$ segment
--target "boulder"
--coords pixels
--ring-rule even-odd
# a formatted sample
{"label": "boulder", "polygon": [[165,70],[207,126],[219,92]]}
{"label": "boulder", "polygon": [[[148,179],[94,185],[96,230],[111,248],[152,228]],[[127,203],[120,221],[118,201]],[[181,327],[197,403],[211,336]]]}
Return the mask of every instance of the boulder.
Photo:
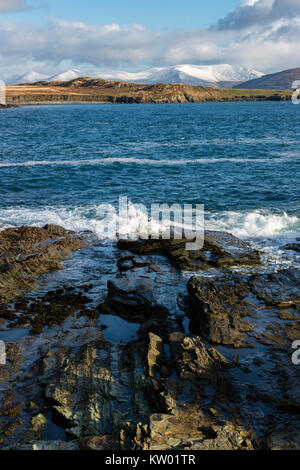
{"label": "boulder", "polygon": [[172,333],[169,338],[171,354],[174,361],[178,376],[183,380],[195,380],[203,378],[207,378],[217,374],[225,368],[229,366],[230,362],[213,347],[207,348],[206,347],[199,337],[190,336],[186,336],[182,333]]}
{"label": "boulder", "polygon": [[123,278],[118,278],[113,281],[108,281],[108,293],[104,304],[102,308],[102,313],[116,314],[129,321],[136,322],[144,322],[152,318],[163,318],[167,316],[168,310],[163,306],[158,304],[155,299],[154,292],[155,283],[149,279],[142,278],[122,277]]}

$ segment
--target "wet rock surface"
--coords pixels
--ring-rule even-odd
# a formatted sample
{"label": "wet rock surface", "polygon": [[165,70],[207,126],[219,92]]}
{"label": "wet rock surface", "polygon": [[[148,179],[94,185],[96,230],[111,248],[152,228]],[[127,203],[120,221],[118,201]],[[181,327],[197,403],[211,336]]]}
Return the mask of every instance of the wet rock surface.
{"label": "wet rock surface", "polygon": [[251,280],[251,285],[252,291],[256,294],[258,298],[264,301],[268,305],[274,305],[278,307],[294,307],[300,304],[300,273],[299,269],[292,268],[275,273],[253,276]]}
{"label": "wet rock surface", "polygon": [[[199,332],[211,343],[235,347],[248,346],[242,343],[246,340],[245,332],[252,332],[254,328],[250,321],[245,321],[245,317],[255,316],[258,304],[262,301],[265,309],[272,306],[276,307],[276,313],[281,320],[295,320],[288,325],[284,325],[287,336],[291,339],[299,336],[299,325],[297,321],[297,313],[299,309],[300,295],[300,275],[299,270],[291,268],[270,274],[257,274],[250,276],[238,274],[227,274],[218,278],[210,279],[198,277],[192,277],[188,283],[188,289],[190,305],[191,329]],[[277,328],[278,342],[280,342],[280,324]],[[270,324],[269,328],[271,337],[272,326]],[[288,312],[281,309],[292,308]],[[268,333],[264,332],[264,337],[268,338]]]}
{"label": "wet rock surface", "polygon": [[129,277],[124,277],[108,282],[108,292],[106,300],[101,309],[102,313],[116,313],[121,317],[134,322],[143,322],[155,317],[166,318],[168,314],[168,310],[163,306],[158,304],[155,299],[154,292],[154,282],[149,279],[133,279]]}
{"label": "wet rock surface", "polygon": [[25,298],[16,302],[12,305],[3,304],[0,309],[0,318],[3,320],[9,320],[8,328],[18,328],[22,327],[29,328],[31,334],[39,334],[47,327],[51,327],[64,323],[67,318],[79,316],[79,317],[86,316],[96,321],[99,316],[99,309],[93,307],[89,307],[91,300],[86,294],[93,286],[83,286],[76,289],[70,286],[62,286],[61,288],[54,290],[34,299]]}
{"label": "wet rock surface", "polygon": [[61,262],[66,256],[70,255],[72,251],[87,247],[88,243],[85,237],[79,236],[58,226],[51,225],[47,225],[43,228],[33,227],[25,227],[6,229],[0,232],[0,300],[2,303],[22,294],[26,290],[34,287],[37,277],[49,271],[56,270],[61,268]]}
{"label": "wet rock surface", "polygon": [[227,276],[219,279],[209,279],[192,277],[188,283],[188,289],[190,304],[190,313],[192,321],[192,328],[199,331],[209,342],[216,344],[221,344],[234,347],[240,347],[246,338],[245,332],[253,330],[252,324],[241,319],[249,314],[251,310],[245,299],[248,295],[248,291],[247,286],[239,276],[233,276],[229,280]]}
{"label": "wet rock surface", "polygon": [[140,255],[156,252],[163,254],[173,261],[175,265],[181,269],[189,271],[205,270],[213,267],[218,268],[222,268],[241,265],[256,265],[260,264],[261,260],[259,252],[251,248],[249,244],[242,241],[231,234],[224,232],[206,231],[204,237],[204,242],[203,247],[199,250],[186,250],[186,244],[196,241],[184,239],[178,240],[174,239],[166,240],[139,240],[135,241],[129,240],[120,240],[118,244],[119,249],[124,250],[128,250]]}
{"label": "wet rock surface", "polygon": [[[12,303],[1,305],[0,337],[6,342],[7,361],[0,369],[0,448],[34,450],[218,450],[299,449],[298,429],[300,423],[299,366],[292,364],[292,340],[300,340],[299,271],[293,268],[272,274],[231,272],[227,267],[215,273],[216,261],[212,275],[194,276],[188,280],[176,267],[180,264],[160,249],[141,251],[140,242],[119,242],[120,250],[116,249],[107,255],[112,264],[107,270],[101,265],[105,252],[99,244],[78,252],[59,275],[47,274],[40,288]],[[27,250],[20,238],[10,245],[10,250],[23,250]],[[242,244],[240,256],[236,245],[235,259],[246,259],[245,250],[252,250]],[[211,233],[210,244],[216,246],[216,236]],[[126,329],[134,334],[123,335]],[[55,239],[60,230],[55,227]],[[34,245],[39,234],[29,244]],[[228,239],[226,234],[217,241]]]}

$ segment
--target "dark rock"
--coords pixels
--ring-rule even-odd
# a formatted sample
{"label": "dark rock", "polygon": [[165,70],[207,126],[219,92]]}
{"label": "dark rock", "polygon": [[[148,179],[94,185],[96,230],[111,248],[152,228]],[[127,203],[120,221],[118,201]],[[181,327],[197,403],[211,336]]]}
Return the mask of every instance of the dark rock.
{"label": "dark rock", "polygon": [[164,306],[157,304],[153,293],[154,287],[154,283],[148,279],[131,278],[126,278],[116,279],[113,281],[108,281],[108,294],[102,309],[102,313],[109,313],[116,314],[129,321],[136,322],[143,322],[154,317],[163,318],[167,316],[168,311]]}
{"label": "dark rock", "polygon": [[300,304],[300,270],[295,268],[289,268],[289,269],[280,271],[276,273],[255,275],[252,277],[251,284],[252,291],[256,294],[258,298],[264,301],[268,305],[275,305],[282,308],[298,305]]}
{"label": "dark rock", "polygon": [[288,250],[293,251],[300,252],[300,243],[290,243],[292,244],[287,244],[284,246],[283,247],[284,250]]}
{"label": "dark rock", "polygon": [[[243,344],[246,338],[245,333],[253,331],[253,326],[242,318],[253,315],[259,302],[263,301],[266,307],[273,306],[277,309],[276,313],[280,319],[289,320],[296,320],[292,312],[284,313],[279,310],[283,308],[299,308],[300,302],[300,277],[298,269],[292,268],[276,273],[266,274],[256,274],[248,277],[238,274],[228,274],[215,278],[192,277],[188,283],[188,287],[191,322],[191,327],[194,332],[199,333],[205,338],[212,343],[236,347],[249,346],[249,344]],[[277,326],[271,327],[257,339],[268,346],[272,342],[284,346],[289,341],[297,340],[299,336],[299,326],[297,322],[292,322],[286,327]]]}
{"label": "dark rock", "polygon": [[298,429],[293,426],[286,425],[279,430],[274,430],[274,432],[269,433],[269,435],[265,438],[264,447],[270,450],[293,451],[297,450],[298,452],[300,449],[300,433]]}
{"label": "dark rock", "polygon": [[253,327],[247,322],[241,319],[250,313],[250,307],[244,300],[248,296],[249,290],[247,284],[242,281],[239,276],[232,275],[229,280],[227,277],[215,279],[192,277],[188,283],[188,289],[190,305],[191,326],[193,330],[197,331],[210,342],[214,344],[221,344],[234,347],[240,347],[246,338],[243,332],[252,331]]}
{"label": "dark rock", "polygon": [[100,312],[96,309],[88,309],[86,305],[91,302],[90,298],[85,295],[81,292],[68,288],[62,288],[48,292],[40,298],[29,303],[18,303],[18,313],[20,314],[15,323],[17,325],[22,325],[28,322],[31,324],[31,334],[40,334],[46,326],[51,327],[62,323],[68,318],[77,314],[78,317],[86,316],[95,321],[99,316]]}
{"label": "dark rock", "polygon": [[222,268],[239,265],[253,265],[260,264],[261,260],[259,252],[251,248],[249,244],[242,241],[228,233],[224,232],[206,231],[204,239],[204,247],[200,250],[186,250],[186,244],[192,241],[185,239],[177,240],[173,239],[167,240],[119,240],[118,247],[121,250],[126,250],[140,255],[155,252],[165,255],[170,259],[181,269],[190,271],[203,270],[211,268]]}

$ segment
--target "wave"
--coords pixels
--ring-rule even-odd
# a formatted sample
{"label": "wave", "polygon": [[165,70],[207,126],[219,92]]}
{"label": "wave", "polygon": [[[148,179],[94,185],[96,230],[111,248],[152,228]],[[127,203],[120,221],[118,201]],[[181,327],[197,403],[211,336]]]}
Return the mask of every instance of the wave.
{"label": "wave", "polygon": [[[48,224],[60,225],[66,229],[76,231],[91,231],[95,233],[99,239],[103,240],[110,239],[116,239],[118,231],[123,227],[125,233],[131,238],[148,237],[151,222],[151,229],[160,230],[168,227],[168,223],[156,222],[151,221],[149,214],[144,212],[142,208],[129,202],[128,205],[128,214],[125,220],[118,217],[118,208],[107,213],[101,212],[102,205],[96,205],[85,207],[66,208],[62,207],[34,209],[24,208],[17,208],[2,210],[0,217],[0,229],[25,225],[42,226]],[[183,225],[174,223],[174,226],[181,227]]]}
{"label": "wave", "polygon": [[290,236],[297,236],[300,232],[300,217],[288,215],[287,213],[276,214],[266,211],[257,210],[250,212],[237,212],[231,211],[218,214],[210,214],[205,226],[210,229],[228,231],[240,238],[248,239],[251,238],[280,238]]}
{"label": "wave", "polygon": [[[271,238],[280,240],[284,239],[293,240],[300,235],[300,218],[295,215],[289,215],[286,213],[272,213],[268,211],[257,210],[249,212],[237,212],[232,211],[215,213],[205,213],[205,228],[211,230],[227,231],[242,239],[264,239]],[[95,205],[67,207],[21,208],[23,207],[1,210],[0,221],[0,228],[13,227],[23,225],[35,225],[40,226],[50,223],[60,225],[67,229],[77,231],[91,230],[101,239],[106,238],[106,226],[103,222],[103,217],[99,212],[101,205]],[[135,205],[129,203],[127,232],[131,235],[139,233],[143,235],[147,233],[149,221],[149,215],[144,213],[142,209]],[[113,227],[117,215],[113,212],[110,221]],[[116,206],[116,213],[118,209]]]}
{"label": "wave", "polygon": [[156,160],[144,158],[124,157],[108,157],[108,158],[77,160],[59,160],[15,162],[0,162],[0,168],[26,167],[45,166],[82,166],[89,165],[91,166],[116,164],[127,164],[150,165],[157,165],[155,166],[166,165],[170,166],[177,165],[190,165],[197,164],[220,163],[228,162],[239,163],[270,163],[272,164],[280,162],[286,162],[288,158],[278,158],[274,159],[264,158],[240,158],[236,157],[220,158],[206,158],[206,157],[195,159],[166,159]]}

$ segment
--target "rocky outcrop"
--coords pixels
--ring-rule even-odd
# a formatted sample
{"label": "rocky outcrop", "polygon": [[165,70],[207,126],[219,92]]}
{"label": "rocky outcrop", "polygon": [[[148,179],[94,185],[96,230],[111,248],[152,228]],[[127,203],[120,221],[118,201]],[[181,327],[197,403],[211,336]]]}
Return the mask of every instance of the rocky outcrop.
{"label": "rocky outcrop", "polygon": [[17,107],[16,105],[8,104],[1,104],[0,102],[0,110],[3,109],[7,109]]}
{"label": "rocky outcrop", "polygon": [[240,347],[246,338],[245,332],[254,330],[249,322],[242,320],[242,317],[248,316],[251,311],[250,307],[245,301],[249,291],[246,283],[242,281],[239,276],[231,276],[231,278],[226,277],[218,279],[211,279],[196,277],[192,277],[188,284],[188,289],[190,304],[190,313],[192,321],[192,328],[213,344],[221,344],[234,347]]}
{"label": "rocky outcrop", "polygon": [[109,313],[116,314],[132,322],[144,322],[156,317],[166,319],[168,312],[164,306],[157,304],[154,294],[154,284],[150,279],[145,279],[126,277],[108,281],[108,292],[106,300],[101,309],[102,314]]}
{"label": "rocky outcrop", "polygon": [[214,347],[206,348],[206,347],[199,337],[186,336],[182,333],[172,333],[170,336],[170,346],[172,357],[174,358],[176,371],[180,379],[187,380],[195,380],[215,375],[226,367],[230,365],[230,362],[225,359]]}
{"label": "rocky outcrop", "polygon": [[57,226],[51,225],[47,225],[43,228],[33,227],[23,227],[6,229],[0,232],[0,301],[5,302],[20,295],[26,290],[34,287],[37,279],[41,274],[61,268],[61,262],[66,256],[70,255],[72,251],[87,247],[88,243],[85,237],[81,236]]}
{"label": "rocky outcrop", "polygon": [[[46,397],[53,405],[53,410],[60,420],[64,422],[68,428],[68,434],[73,437],[96,436],[107,434],[107,430],[113,425],[118,426],[124,416],[119,410],[117,406],[112,407],[112,403],[119,398],[118,384],[112,374],[111,355],[111,345],[104,341],[100,336],[98,341],[89,343],[78,351],[60,351],[57,364],[59,373],[55,382],[48,384],[46,390]],[[48,365],[48,357],[44,363]]]}
{"label": "rocky outcrop", "polygon": [[221,421],[214,423],[210,420],[205,418],[201,411],[194,406],[186,407],[183,411],[179,411],[173,415],[165,415],[159,414],[151,416],[149,428],[149,436],[143,441],[142,450],[189,450],[193,451],[202,450],[253,450],[253,436],[251,431],[247,431],[240,426],[236,426],[229,422]]}
{"label": "rocky outcrop", "polygon": [[[212,279],[193,277],[188,282],[191,324],[193,331],[198,332],[212,344],[220,344],[233,347],[248,346],[243,342],[247,339],[245,333],[253,331],[253,325],[243,318],[254,314],[260,301],[264,303],[265,307],[272,306],[276,307],[278,317],[287,320],[297,320],[291,312],[284,313],[283,308],[298,308],[300,301],[300,283],[299,270],[291,268],[276,273],[247,276],[236,274],[229,274]],[[282,345],[288,340],[295,340],[300,337],[299,324],[295,322],[284,328],[284,335],[282,336],[283,326],[273,326],[274,331],[272,334],[272,326],[269,327],[269,332],[264,332],[263,337],[260,341],[272,340]]]}
{"label": "rocky outcrop", "polygon": [[[146,328],[141,330],[138,339],[118,348],[104,339],[103,334],[95,329],[86,330],[82,328],[75,331],[48,337],[48,343],[41,344],[35,336],[27,339],[23,342],[24,352],[29,343],[32,351],[35,344],[40,348],[39,375],[34,378],[36,366],[32,369],[32,376],[26,379],[31,381],[31,389],[19,387],[19,392],[7,394],[0,411],[3,420],[6,415],[8,419],[3,432],[2,447],[7,449],[46,450],[104,450],[133,449],[137,450],[180,449],[192,450],[203,449],[253,449],[253,435],[251,431],[221,418],[219,413],[213,409],[209,415],[202,407],[201,391],[207,386],[219,387],[222,383],[223,390],[230,363],[213,348],[207,349],[199,337],[175,332],[167,336],[154,333]],[[70,442],[46,440],[49,412],[45,409],[50,410],[55,422],[65,429]],[[24,366],[17,373],[21,384]],[[35,363],[31,352],[30,359]],[[35,402],[31,401],[34,392]],[[37,387],[42,387],[40,394]]]}
{"label": "rocky outcrop", "polygon": [[189,271],[205,270],[211,268],[224,268],[232,266],[245,265],[256,265],[260,264],[261,260],[259,252],[251,248],[249,244],[240,240],[231,234],[225,232],[205,231],[203,249],[191,251],[186,249],[186,244],[192,241],[185,239],[178,240],[174,239],[166,240],[139,240],[135,241],[129,240],[120,240],[118,244],[119,250],[127,250],[140,255],[152,253],[159,253],[165,255],[175,263],[178,268]]}
{"label": "rocky outcrop", "polygon": [[300,244],[299,242],[297,243],[293,243],[287,244],[284,246],[283,247],[284,250],[294,251],[296,252],[300,252]]}
{"label": "rocky outcrop", "polygon": [[[153,242],[149,241],[119,242],[122,250],[108,276],[101,280],[101,290],[94,279],[92,284],[75,283],[75,287],[66,284],[42,294],[25,296],[10,305],[2,304],[0,332],[10,338],[6,343],[6,364],[0,367],[0,447],[4,449],[56,450],[251,450],[255,448],[299,448],[298,436],[284,425],[287,421],[291,429],[297,429],[299,418],[299,369],[291,362],[291,342],[300,338],[299,271],[291,269],[271,274],[246,275],[227,269],[218,271],[219,275],[192,277],[188,283],[188,298],[185,289],[185,278],[177,268],[185,255],[190,263],[200,260],[199,265],[219,267],[259,261],[259,254],[230,235],[216,232],[207,232],[203,250],[193,255],[178,250],[186,250],[174,240]],[[64,256],[73,242],[81,246],[81,238],[58,227],[47,227],[43,229],[12,231],[9,237],[1,232],[6,248],[5,263],[18,263],[17,252],[35,259],[37,250],[52,262]],[[116,316],[121,316],[120,325],[134,329],[135,334],[124,342],[106,335],[105,322],[112,329]],[[54,244],[54,253],[47,251]]]}
{"label": "rocky outcrop", "polygon": [[[68,435],[80,439],[80,447],[87,449],[137,449],[141,450],[184,449],[252,449],[252,433],[218,418],[207,417],[201,408],[196,391],[189,391],[191,400],[196,402],[189,405],[180,399],[184,383],[215,380],[228,368],[229,362],[213,348],[207,350],[199,338],[174,332],[167,341],[156,334],[150,332],[147,339],[143,336],[117,352],[110,344],[100,339],[96,342],[90,343],[73,355],[62,353],[59,359],[57,379],[47,386],[46,395],[53,405],[53,409],[68,426]],[[181,382],[171,378],[175,367]],[[172,356],[168,357],[165,349],[168,342]]]}

